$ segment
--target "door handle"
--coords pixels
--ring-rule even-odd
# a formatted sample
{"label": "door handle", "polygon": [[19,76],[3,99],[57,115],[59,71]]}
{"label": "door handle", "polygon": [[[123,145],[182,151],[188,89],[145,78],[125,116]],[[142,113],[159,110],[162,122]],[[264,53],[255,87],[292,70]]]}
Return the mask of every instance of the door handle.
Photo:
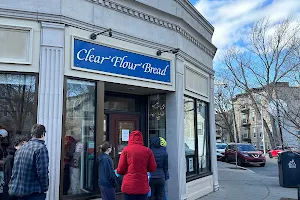
{"label": "door handle", "polygon": [[117,148],[113,147],[113,153],[114,157],[116,157],[116,153],[115,149]]}

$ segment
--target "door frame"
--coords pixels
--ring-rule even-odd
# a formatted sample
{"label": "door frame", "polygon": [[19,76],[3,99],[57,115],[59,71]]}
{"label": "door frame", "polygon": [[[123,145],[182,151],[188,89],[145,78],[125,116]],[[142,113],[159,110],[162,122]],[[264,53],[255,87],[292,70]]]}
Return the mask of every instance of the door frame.
{"label": "door frame", "polygon": [[116,158],[117,156],[118,149],[117,149],[119,144],[118,143],[117,125],[117,122],[120,121],[134,121],[137,123],[135,124],[136,130],[139,130],[141,118],[139,114],[127,114],[123,113],[125,114],[110,114],[109,117],[110,118],[108,136],[109,141],[113,146],[114,150],[113,151],[113,158]]}
{"label": "door frame", "polygon": [[[140,117],[139,120],[139,131],[141,131],[143,136],[144,141],[144,145],[148,147],[149,145],[149,134],[148,136],[149,131],[149,127],[148,106],[148,99],[149,95],[138,95],[119,92],[105,91],[104,94],[106,96],[113,96],[117,97],[134,98],[136,101],[136,110],[138,110],[134,112],[128,111],[106,110],[104,108],[104,113],[107,117],[107,124],[106,131],[108,135],[109,135],[111,127],[111,115],[136,115]],[[108,141],[110,141],[110,138],[108,138]]]}

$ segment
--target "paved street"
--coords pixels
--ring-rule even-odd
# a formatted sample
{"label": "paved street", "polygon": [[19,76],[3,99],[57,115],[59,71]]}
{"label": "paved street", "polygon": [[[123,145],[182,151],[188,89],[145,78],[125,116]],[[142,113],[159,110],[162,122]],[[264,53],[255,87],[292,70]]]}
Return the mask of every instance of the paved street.
{"label": "paved street", "polygon": [[253,166],[246,166],[246,168],[251,170],[257,173],[258,174],[271,177],[278,177],[278,169],[277,158],[271,158],[267,157],[267,162],[265,167]]}
{"label": "paved street", "polygon": [[[276,165],[276,159],[269,161],[265,168],[253,167],[248,167],[252,170],[232,169],[235,165],[222,162],[218,162],[219,181],[220,187],[219,191],[210,194],[206,196],[199,199],[200,200],[260,200],[279,200],[282,198],[288,198],[297,199],[297,188],[284,188],[279,185],[278,177],[274,175],[277,174],[273,170],[277,170]],[[264,175],[265,172],[268,175]],[[256,170],[258,172],[253,172]]]}

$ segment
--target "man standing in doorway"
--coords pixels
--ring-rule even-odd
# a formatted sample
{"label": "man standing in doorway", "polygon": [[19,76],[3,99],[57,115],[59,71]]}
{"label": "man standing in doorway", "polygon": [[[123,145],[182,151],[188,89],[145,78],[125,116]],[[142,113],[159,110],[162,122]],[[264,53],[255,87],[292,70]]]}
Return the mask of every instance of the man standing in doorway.
{"label": "man standing in doorway", "polygon": [[21,200],[45,200],[49,185],[49,177],[48,173],[49,160],[48,151],[44,141],[46,132],[45,126],[39,124],[35,124],[32,128],[31,133],[32,139],[20,149],[16,153],[14,162],[14,166],[11,179],[9,185],[9,194],[12,196],[17,197]]}

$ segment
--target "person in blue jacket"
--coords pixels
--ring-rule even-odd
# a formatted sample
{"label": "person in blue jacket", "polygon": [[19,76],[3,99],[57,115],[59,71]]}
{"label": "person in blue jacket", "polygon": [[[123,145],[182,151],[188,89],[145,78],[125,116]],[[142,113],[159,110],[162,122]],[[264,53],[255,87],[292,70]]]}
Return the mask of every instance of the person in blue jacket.
{"label": "person in blue jacket", "polygon": [[159,137],[152,137],[150,141],[150,146],[153,153],[157,166],[157,170],[152,173],[151,174],[150,182],[151,192],[151,200],[165,200],[165,183],[168,178],[168,155],[165,149],[161,146]]}
{"label": "person in blue jacket", "polygon": [[100,147],[101,154],[98,159],[99,160],[98,171],[98,183],[100,188],[102,199],[103,200],[116,200],[116,189],[115,191],[116,185],[116,177],[113,166],[113,162],[110,156],[108,155],[112,152],[112,147],[108,142],[104,142]]}
{"label": "person in blue jacket", "polygon": [[[160,139],[160,144],[161,148],[165,150],[166,151],[167,151],[166,146],[167,146],[167,142],[166,141],[163,137],[159,137]],[[168,171],[166,175],[165,190],[165,199],[163,200],[168,200],[167,189],[167,180],[169,179],[169,175]]]}

